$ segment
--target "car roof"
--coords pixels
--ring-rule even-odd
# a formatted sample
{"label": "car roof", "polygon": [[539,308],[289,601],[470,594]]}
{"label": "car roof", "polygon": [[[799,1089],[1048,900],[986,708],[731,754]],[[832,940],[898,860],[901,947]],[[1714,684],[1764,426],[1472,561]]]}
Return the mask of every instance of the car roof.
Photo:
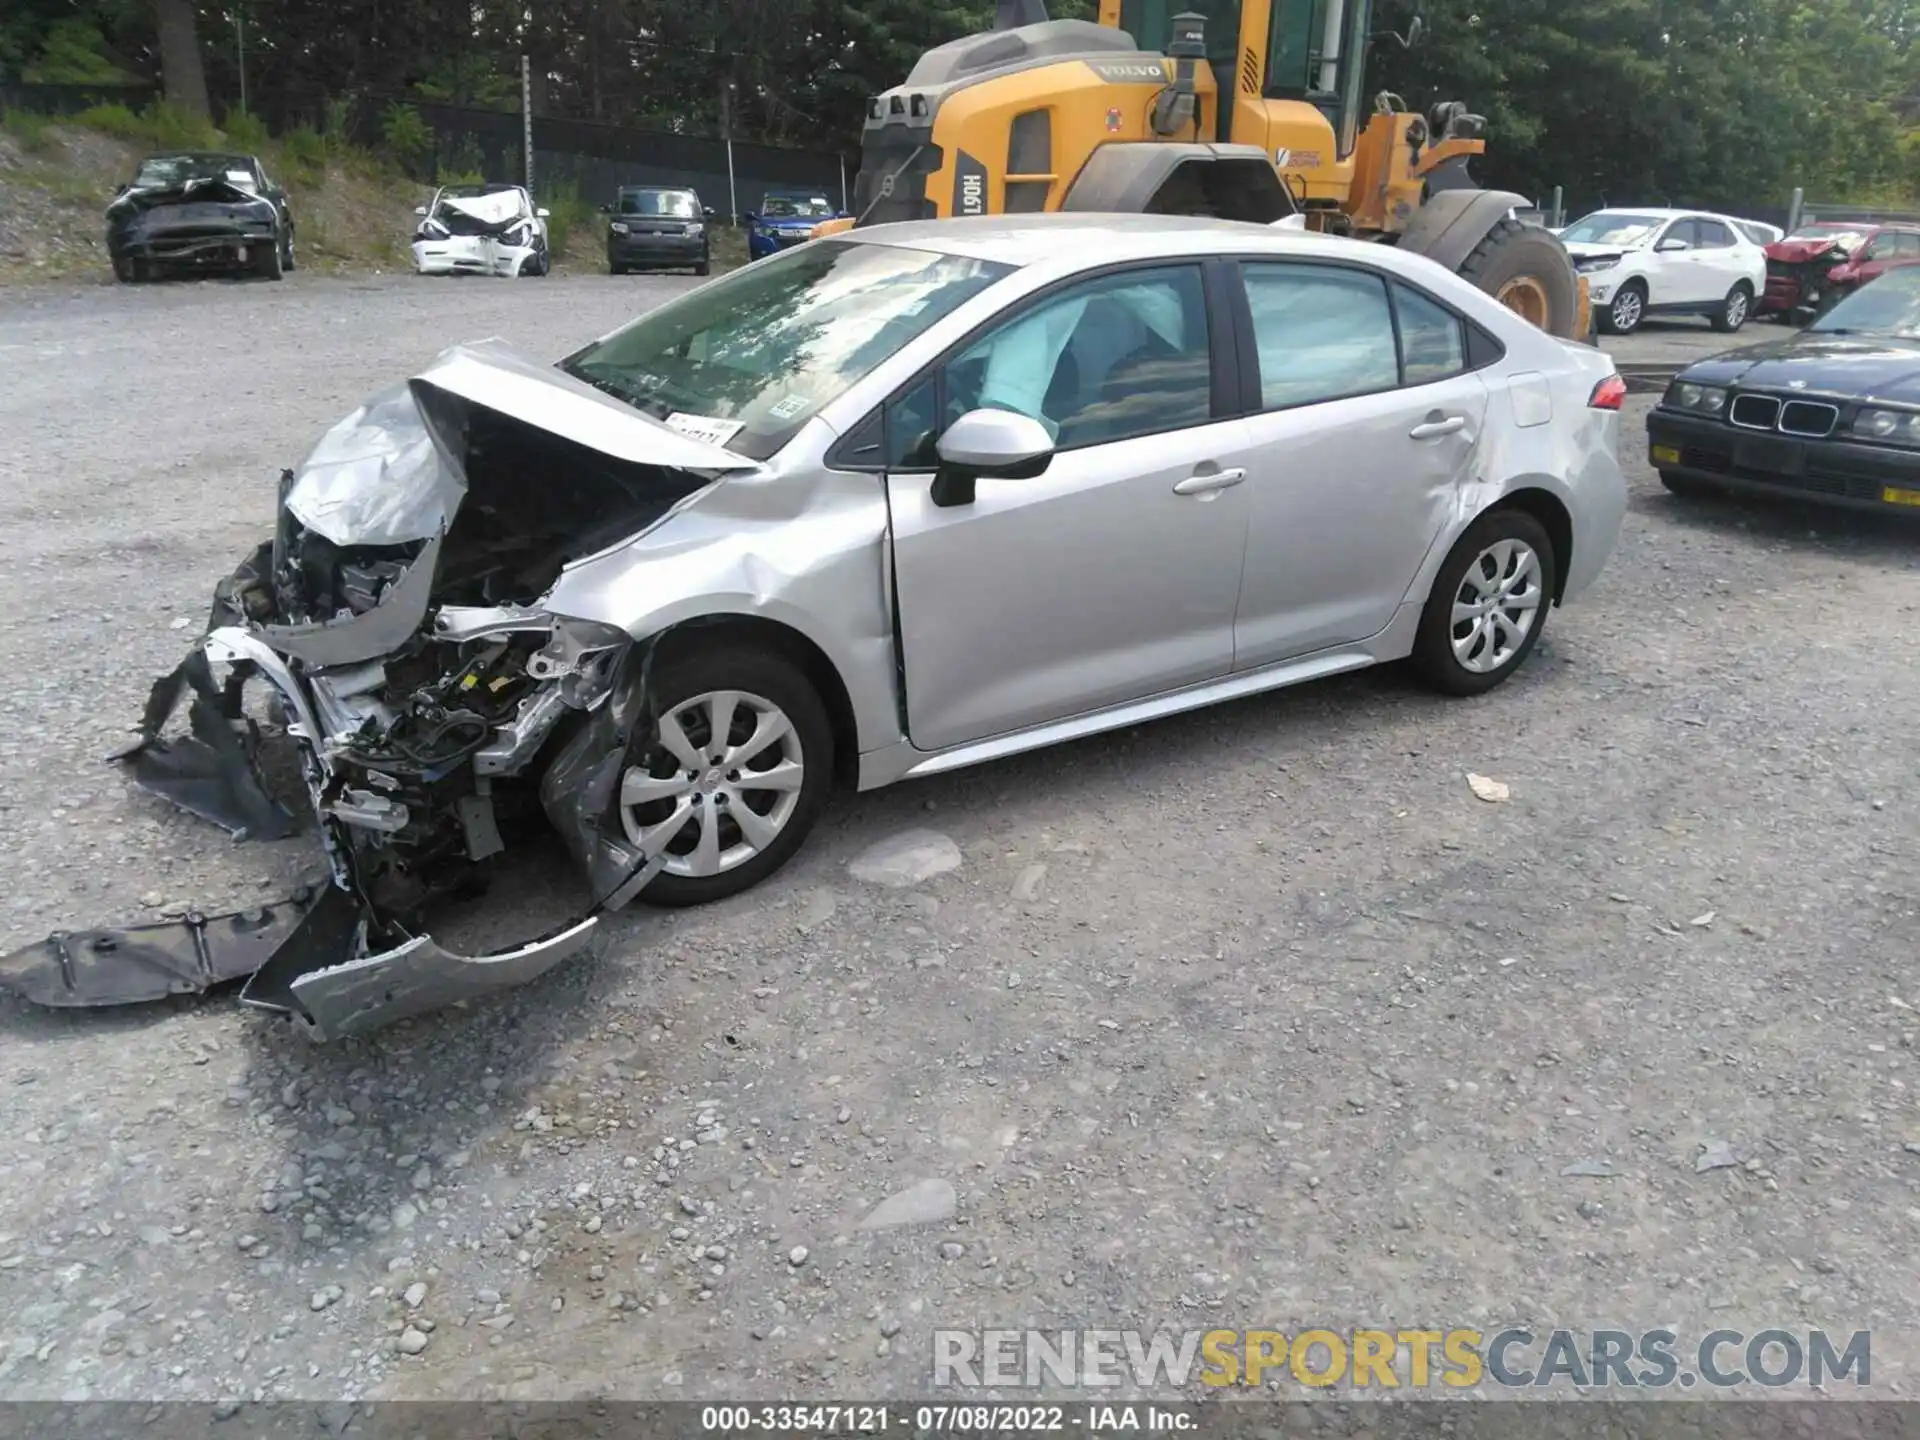
{"label": "car roof", "polygon": [[1385,247],[1308,232],[1286,231],[1255,223],[1210,218],[1135,214],[1050,213],[1013,216],[970,217],[888,224],[845,233],[835,238],[905,247],[1000,263],[1019,268],[1041,261],[1060,259],[1062,233],[1074,235],[1074,253],[1084,258],[1096,247],[1101,261],[1122,261],[1191,253],[1213,239],[1222,250],[1325,253],[1330,246],[1377,252]]}
{"label": "car roof", "polygon": [[763,193],[765,197],[800,197],[807,198],[824,197],[827,192],[824,186],[809,187],[805,186],[768,187]]}
{"label": "car roof", "polygon": [[693,186],[644,185],[627,185],[619,187],[618,193],[623,194],[655,193],[688,194],[696,193]]}

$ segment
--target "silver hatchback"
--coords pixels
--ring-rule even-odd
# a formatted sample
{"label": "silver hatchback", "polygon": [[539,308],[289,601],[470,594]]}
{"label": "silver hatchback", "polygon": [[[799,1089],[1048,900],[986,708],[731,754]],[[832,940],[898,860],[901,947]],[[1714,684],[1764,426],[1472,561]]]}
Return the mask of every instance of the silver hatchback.
{"label": "silver hatchback", "polygon": [[[254,974],[245,997],[324,1034],[345,1033],[537,974],[587,943],[598,915],[636,899],[681,906],[742,892],[794,855],[838,780],[865,790],[1382,662],[1400,661],[1450,695],[1487,692],[1522,665],[1553,607],[1588,588],[1614,548],[1627,498],[1615,451],[1624,386],[1603,354],[1544,335],[1440,267],[1389,248],[1220,221],[1050,216],[883,227],[822,239],[696,289],[549,367],[488,343],[456,349],[346,417],[282,483],[277,533],[218,588],[210,633],[156,690],[129,763],[139,781],[237,831],[284,834],[293,817],[261,787],[238,691],[263,678],[299,751],[335,884],[230,956],[217,923],[189,937],[201,973]],[[587,878],[592,902],[580,922],[499,956],[450,956],[427,937],[425,911],[531,822],[559,830]],[[72,946],[0,971],[49,995],[130,993],[138,980],[78,982]],[[162,735],[169,710],[191,695],[192,736]],[[86,963],[113,966],[136,948],[123,936]]]}

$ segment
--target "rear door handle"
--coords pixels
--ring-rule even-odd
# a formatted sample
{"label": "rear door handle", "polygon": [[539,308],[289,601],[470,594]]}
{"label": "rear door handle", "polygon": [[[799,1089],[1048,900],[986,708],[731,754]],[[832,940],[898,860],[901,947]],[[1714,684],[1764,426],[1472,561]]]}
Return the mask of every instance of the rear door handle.
{"label": "rear door handle", "polygon": [[1466,428],[1467,420],[1460,415],[1437,420],[1431,420],[1416,426],[1410,432],[1411,438],[1418,440],[1434,439],[1460,432]]}
{"label": "rear door handle", "polygon": [[1174,485],[1174,493],[1181,496],[1207,497],[1240,485],[1247,479],[1247,472],[1243,467],[1195,474]]}

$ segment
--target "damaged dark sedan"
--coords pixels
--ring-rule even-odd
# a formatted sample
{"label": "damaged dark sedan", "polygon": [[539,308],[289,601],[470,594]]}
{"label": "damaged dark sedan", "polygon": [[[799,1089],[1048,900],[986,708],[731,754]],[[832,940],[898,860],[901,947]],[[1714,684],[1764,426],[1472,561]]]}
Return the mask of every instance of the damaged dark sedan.
{"label": "damaged dark sedan", "polygon": [[120,188],[107,211],[107,247],[116,279],[123,283],[141,282],[169,273],[214,271],[252,274],[276,281],[295,267],[294,223],[284,190],[273,181],[255,155],[189,152],[152,155],[142,161],[132,181]]}

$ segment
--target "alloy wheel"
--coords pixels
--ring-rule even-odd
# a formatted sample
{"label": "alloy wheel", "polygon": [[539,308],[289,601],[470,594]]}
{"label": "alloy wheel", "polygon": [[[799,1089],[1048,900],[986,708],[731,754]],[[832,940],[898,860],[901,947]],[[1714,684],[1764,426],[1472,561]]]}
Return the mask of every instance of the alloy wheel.
{"label": "alloy wheel", "polygon": [[1489,546],[1468,566],[1454,600],[1451,629],[1452,650],[1461,667],[1474,674],[1488,674],[1512,662],[1537,623],[1544,599],[1541,561],[1530,545],[1510,538]]}
{"label": "alloy wheel", "polygon": [[651,855],[666,848],[665,872],[687,878],[708,878],[738,868],[765,851],[783,832],[799,805],[805,773],[805,759],[796,727],[780,707],[757,695],[737,690],[716,690],[686,700],[661,717],[654,746],[641,763],[629,767],[622,780],[618,805],[628,840]]}
{"label": "alloy wheel", "polygon": [[1729,330],[1741,328],[1747,319],[1749,302],[1745,290],[1736,290],[1728,299],[1725,318]]}

